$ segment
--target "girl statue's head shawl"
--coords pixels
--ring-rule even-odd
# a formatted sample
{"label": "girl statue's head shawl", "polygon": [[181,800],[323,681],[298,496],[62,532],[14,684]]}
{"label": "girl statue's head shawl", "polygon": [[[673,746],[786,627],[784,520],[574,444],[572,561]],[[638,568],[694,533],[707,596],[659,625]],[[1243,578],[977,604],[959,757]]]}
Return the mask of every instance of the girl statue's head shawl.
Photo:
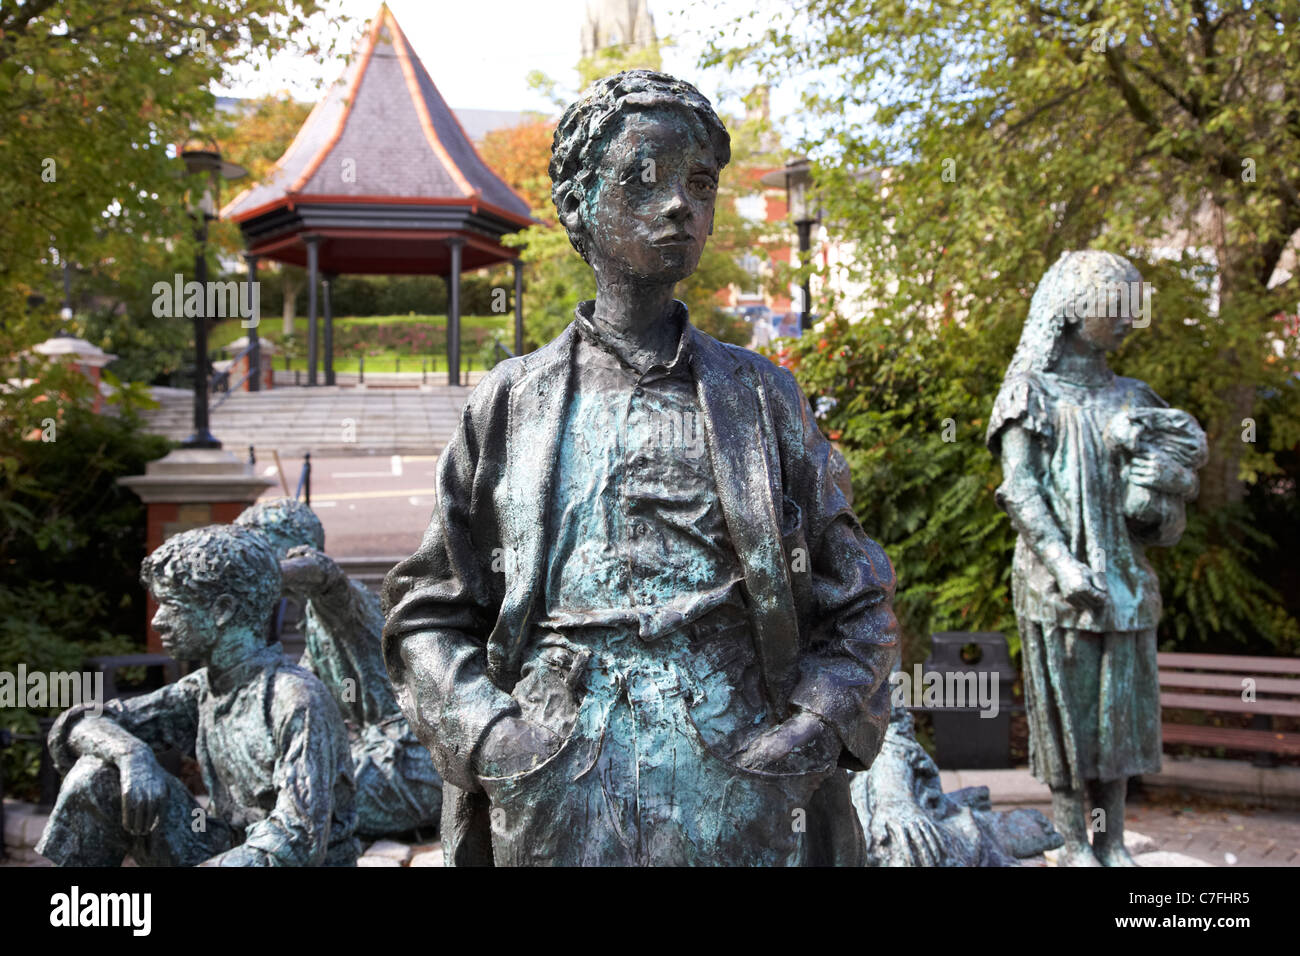
{"label": "girl statue's head shawl", "polygon": [[1062,341],[1069,315],[1079,315],[1082,302],[1107,303],[1107,290],[1117,283],[1141,282],[1141,274],[1125,257],[1098,250],[1066,251],[1045,273],[1036,288],[1018,346],[1007,372],[1007,381],[1024,373],[1051,371],[1061,353]]}

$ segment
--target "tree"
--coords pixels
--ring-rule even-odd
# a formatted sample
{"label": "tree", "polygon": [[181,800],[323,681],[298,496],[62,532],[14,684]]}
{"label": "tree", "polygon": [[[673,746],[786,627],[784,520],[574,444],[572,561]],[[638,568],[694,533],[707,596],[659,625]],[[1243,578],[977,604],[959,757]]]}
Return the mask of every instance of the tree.
{"label": "tree", "polygon": [[[1197,414],[1211,438],[1212,455],[1184,545],[1158,556],[1167,606],[1165,640],[1226,638],[1284,647],[1298,639],[1294,611],[1276,613],[1281,596],[1267,585],[1267,540],[1243,504],[1249,484],[1279,471],[1277,455],[1300,440],[1300,405],[1292,382],[1297,340],[1279,335],[1278,315],[1294,311],[1300,280],[1278,271],[1300,225],[1300,108],[1287,94],[1300,86],[1295,3],[1099,2],[954,4],[935,0],[801,0],[795,18],[766,30],[761,42],[739,49],[726,37],[715,41],[708,63],[753,63],[771,76],[810,76],[801,114],[832,232],[857,250],[855,274],[876,306],[857,328],[838,323],[792,352],[810,388],[840,400],[823,422],[840,433],[876,500],[859,500],[865,524],[881,526],[903,578],[902,604],[914,610],[916,628],[1004,626],[1009,527],[990,502],[999,475],[981,441],[989,407],[1016,340],[1034,284],[1063,250],[1093,246],[1127,253],[1155,284],[1152,324],[1132,336],[1114,363],[1120,372],[1148,379],[1166,399]],[[955,426],[957,441],[943,441],[945,421]]]}
{"label": "tree", "polygon": [[[276,163],[284,154],[311,111],[310,104],[298,102],[286,91],[251,102],[232,122],[221,122],[213,134],[228,159],[246,168],[250,173],[241,186],[264,181]],[[273,266],[282,286],[282,335],[293,336],[297,294],[306,286],[306,270],[294,265],[266,263]],[[222,223],[213,237],[230,253],[242,249],[242,240],[234,223]]]}
{"label": "tree", "polygon": [[[301,31],[321,7],[315,0],[193,0],[163,4],[99,0],[0,0],[0,199],[0,351],[9,385],[0,394],[0,671],[12,672],[20,662],[33,671],[76,670],[88,654],[128,652],[141,641],[145,599],[137,577],[144,546],[144,505],[116,480],[166,453],[169,441],[146,434],[130,407],[143,390],[122,385],[115,395],[119,415],[95,413],[90,383],[66,364],[16,357],[23,348],[51,334],[62,292],[58,267],[73,262],[72,286],[87,336],[122,354],[121,373],[148,378],[174,361],[188,342],[188,323],[152,317],[151,284],[193,263],[194,249],[178,162],[171,147],[212,122],[216,101],[209,88],[232,65],[256,61],[302,38]],[[40,746],[23,742],[1,754],[9,783],[31,792]],[[34,734],[39,713],[29,708],[8,708],[4,726]]]}
{"label": "tree", "polygon": [[285,152],[311,112],[311,104],[294,100],[286,90],[276,94],[244,102],[242,108],[229,119],[218,117],[214,133],[226,157],[249,170],[249,177],[239,185],[247,185],[264,180]]}
{"label": "tree", "polygon": [[[1300,225],[1300,110],[1291,93],[1300,86],[1300,39],[1296,35],[1297,3],[1110,0],[1040,4],[1026,0],[997,0],[984,4],[803,0],[802,22],[787,32],[774,26],[758,50],[715,50],[713,59],[751,59],[771,69],[828,67],[841,82],[806,96],[807,111],[831,130],[827,184],[842,200],[834,210],[848,235],[861,241],[863,263],[906,283],[906,296],[931,298],[953,288],[979,298],[983,286],[1025,289],[1062,250],[1092,242],[1112,248],[1156,251],[1181,229],[1217,269],[1218,322],[1226,328],[1218,367],[1232,373],[1210,409],[1211,462],[1203,474],[1203,502],[1211,508],[1242,500],[1247,480],[1270,463],[1240,439],[1241,422],[1255,411],[1262,364],[1270,361],[1277,314],[1296,310],[1300,276],[1269,286]],[[855,201],[845,176],[854,170],[894,168],[889,197],[870,207]]]}
{"label": "tree", "polygon": [[538,115],[529,121],[513,127],[488,131],[479,147],[479,154],[492,170],[526,199],[534,216],[543,217],[553,213],[550,196],[551,185],[548,173],[551,145],[555,127],[554,121]]}
{"label": "tree", "polygon": [[[11,385],[0,404],[0,568],[0,672],[15,673],[21,664],[29,671],[79,671],[88,655],[129,653],[139,648],[145,616],[145,596],[137,578],[144,551],[145,505],[117,479],[143,472],[146,463],[164,455],[171,442],[144,432],[128,403],[118,417],[92,412],[93,391],[85,375],[63,362],[44,362],[30,369],[37,381]],[[0,752],[8,791],[34,795],[41,746],[29,741]],[[35,735],[39,716],[54,716],[56,711],[6,706],[0,713],[0,727]]]}
{"label": "tree", "polygon": [[[307,21],[322,9],[318,0],[200,0],[164,5],[138,4],[115,0],[36,0],[18,5],[0,2],[0,164],[7,172],[0,183],[0,354],[48,336],[59,295],[51,249],[70,262],[98,263],[100,243],[115,232],[141,244],[150,237],[188,237],[177,160],[168,156],[168,148],[213,114],[216,100],[209,88],[231,65],[259,60],[293,43],[318,52],[302,33]],[[44,295],[46,306],[29,311],[28,296]]]}

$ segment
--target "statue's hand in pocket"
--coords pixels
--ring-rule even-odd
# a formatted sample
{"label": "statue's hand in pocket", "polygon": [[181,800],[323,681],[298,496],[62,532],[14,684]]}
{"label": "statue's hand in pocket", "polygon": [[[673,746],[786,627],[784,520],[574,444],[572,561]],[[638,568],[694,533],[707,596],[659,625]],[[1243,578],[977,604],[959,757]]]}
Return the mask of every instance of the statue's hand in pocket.
{"label": "statue's hand in pocket", "polygon": [[480,777],[506,777],[524,773],[534,768],[558,751],[563,739],[545,727],[527,720],[508,716],[495,720],[481,744],[474,761],[474,771]]}
{"label": "statue's hand in pocket", "polygon": [[736,762],[746,769],[769,773],[786,774],[808,773],[823,770],[834,765],[842,746],[834,729],[816,714],[801,712],[756,736],[736,757]]}

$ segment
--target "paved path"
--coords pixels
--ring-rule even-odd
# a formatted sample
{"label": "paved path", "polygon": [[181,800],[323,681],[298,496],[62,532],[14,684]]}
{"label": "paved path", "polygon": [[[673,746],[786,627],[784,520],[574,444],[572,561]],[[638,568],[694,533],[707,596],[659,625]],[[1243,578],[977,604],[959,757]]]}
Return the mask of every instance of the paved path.
{"label": "paved path", "polygon": [[[305,452],[312,456],[312,505],[325,525],[328,551],[335,558],[376,557],[395,560],[410,554],[418,545],[433,509],[436,459],[452,436],[471,389],[434,386],[424,389],[279,388],[263,393],[236,392],[212,414],[211,430],[224,446],[242,457],[252,445],[259,475],[279,479],[274,453],[278,453],[289,495],[296,492]],[[162,407],[145,413],[148,430],[181,441],[192,433],[192,394],[171,389],[154,389]],[[277,496],[287,493],[278,480],[264,495]]]}
{"label": "paved path", "polygon": [[[1210,796],[1184,795],[1152,785],[1126,807],[1126,826],[1151,838],[1162,851],[1180,853],[1217,866],[1300,866],[1300,811],[1251,808],[1247,800],[1225,802]],[[1021,805],[1039,809],[1051,818],[1050,791],[1023,769],[1007,770],[941,771],[941,781],[946,792],[967,786],[988,786],[995,806],[1002,810]],[[1250,781],[1261,773],[1244,762],[1203,759],[1195,764],[1205,779]],[[1177,781],[1186,777],[1182,762],[1166,757],[1167,776]],[[1268,772],[1279,782],[1290,781],[1291,768],[1276,768]]]}
{"label": "paved path", "polygon": [[[1265,810],[1231,809],[1195,801],[1171,801],[1159,796],[1131,802],[1125,817],[1127,830],[1147,837],[1160,852],[1180,854],[1217,867],[1247,866],[1300,867],[1300,813]],[[34,813],[29,805],[7,803],[6,839],[11,857],[0,866],[30,866],[51,865],[30,850],[44,825],[44,818]],[[382,841],[367,847],[361,866],[418,866],[441,865],[441,845],[436,842],[403,843],[395,841]],[[1050,803],[1003,803],[994,798],[996,809],[1030,805],[1051,816]]]}
{"label": "paved path", "polygon": [[[1171,805],[1163,801],[1140,800],[1126,807],[1126,829],[1149,837],[1161,851],[1176,853],[1219,867],[1247,866],[1300,867],[1300,814],[1269,810],[1231,809],[1205,804],[1199,806]],[[1049,803],[1014,804],[1039,809],[1051,819],[1051,807]],[[995,808],[1006,810],[1014,806],[995,802]]]}
{"label": "paved path", "polygon": [[1225,809],[1200,801],[1171,801],[1157,796],[1146,799],[1125,814],[1128,825],[1151,837],[1161,849],[1188,855],[1219,866],[1277,866],[1300,867],[1300,813],[1264,810]]}

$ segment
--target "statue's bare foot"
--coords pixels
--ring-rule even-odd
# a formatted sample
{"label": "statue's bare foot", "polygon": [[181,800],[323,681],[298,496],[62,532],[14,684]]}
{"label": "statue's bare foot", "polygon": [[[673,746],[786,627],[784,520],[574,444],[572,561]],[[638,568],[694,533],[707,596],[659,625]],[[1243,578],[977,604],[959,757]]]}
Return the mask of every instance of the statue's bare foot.
{"label": "statue's bare foot", "polygon": [[1057,853],[1057,867],[1099,867],[1103,865],[1094,853],[1092,847],[1086,843],[1079,844],[1066,842]]}
{"label": "statue's bare foot", "polygon": [[1103,866],[1112,867],[1137,867],[1137,863],[1122,844],[1108,843],[1100,847],[1094,847],[1093,852]]}

